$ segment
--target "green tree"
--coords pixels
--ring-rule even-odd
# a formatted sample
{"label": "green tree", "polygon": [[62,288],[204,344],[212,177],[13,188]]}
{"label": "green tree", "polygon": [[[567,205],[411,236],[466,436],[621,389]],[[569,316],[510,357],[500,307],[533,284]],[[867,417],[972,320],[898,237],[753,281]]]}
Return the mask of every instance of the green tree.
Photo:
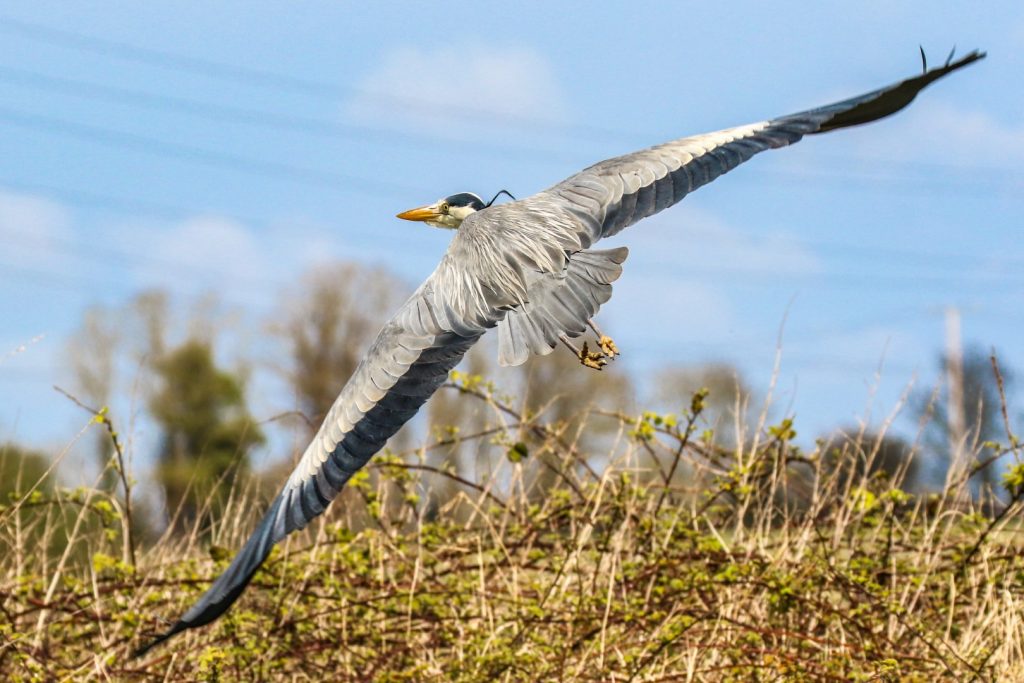
{"label": "green tree", "polygon": [[13,443],[0,444],[0,504],[7,503],[12,494],[24,492],[40,482],[43,487],[48,490],[53,488],[52,477],[43,478],[50,464],[47,456],[41,452],[25,449]]}
{"label": "green tree", "polygon": [[88,508],[83,504],[88,497],[82,489],[70,490],[59,488],[56,472],[47,472],[52,464],[49,456],[43,452],[26,448],[13,443],[0,444],[0,558],[11,560],[19,575],[48,570],[72,541],[71,532],[77,527],[74,552],[71,557],[73,563],[87,558],[88,539],[98,539],[104,526],[112,531],[118,527],[113,508],[107,503],[103,494],[93,497]]}
{"label": "green tree", "polygon": [[[45,511],[35,506],[30,499],[21,500],[32,490],[36,490],[35,499],[39,501],[51,495],[55,487],[55,477],[45,475],[50,463],[45,454],[23,448],[13,443],[0,444],[0,522],[0,556],[16,558],[20,566],[25,562],[25,548],[35,545],[46,534]],[[15,511],[20,502],[20,508]]]}
{"label": "green tree", "polygon": [[247,411],[242,377],[216,367],[211,342],[192,339],[160,356],[154,363],[157,386],[149,401],[150,411],[162,431],[157,475],[164,489],[168,511],[176,531],[183,531],[206,523],[208,514],[216,514],[232,485],[248,474],[248,456],[251,449],[264,442],[264,436]]}

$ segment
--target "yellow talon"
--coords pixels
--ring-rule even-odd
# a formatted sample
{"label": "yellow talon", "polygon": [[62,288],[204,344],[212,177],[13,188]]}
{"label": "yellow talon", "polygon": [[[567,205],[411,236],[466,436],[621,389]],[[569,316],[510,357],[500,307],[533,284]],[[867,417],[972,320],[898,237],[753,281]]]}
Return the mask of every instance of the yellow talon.
{"label": "yellow talon", "polygon": [[608,361],[607,357],[602,353],[589,351],[588,345],[585,341],[578,355],[582,365],[600,371]]}
{"label": "yellow talon", "polygon": [[609,336],[601,335],[599,340],[599,344],[604,354],[610,358],[614,358],[616,356],[621,354],[614,342]]}

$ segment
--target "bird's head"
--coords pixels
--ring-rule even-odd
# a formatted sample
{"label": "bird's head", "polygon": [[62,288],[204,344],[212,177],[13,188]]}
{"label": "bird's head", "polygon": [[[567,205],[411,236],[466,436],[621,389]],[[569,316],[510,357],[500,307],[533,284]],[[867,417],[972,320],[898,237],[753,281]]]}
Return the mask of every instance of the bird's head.
{"label": "bird's head", "polygon": [[475,194],[467,192],[459,193],[440,199],[433,204],[409,210],[397,215],[401,219],[413,221],[420,221],[437,228],[457,229],[466,217],[477,211],[490,207],[502,193],[512,197],[506,190],[502,190],[489,202],[485,204],[481,198]]}

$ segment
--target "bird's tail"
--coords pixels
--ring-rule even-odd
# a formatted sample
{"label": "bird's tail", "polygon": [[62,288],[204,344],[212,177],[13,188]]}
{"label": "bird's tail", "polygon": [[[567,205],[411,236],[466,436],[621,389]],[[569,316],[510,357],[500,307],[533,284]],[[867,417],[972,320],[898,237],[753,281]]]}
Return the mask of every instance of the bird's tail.
{"label": "bird's tail", "polygon": [[154,647],[183,631],[210,623],[226,611],[240,596],[283,533],[274,531],[280,524],[279,513],[284,497],[279,495],[272,504],[255,531],[222,575],[215,581],[201,598],[167,631],[132,653],[132,658],[141,657]]}

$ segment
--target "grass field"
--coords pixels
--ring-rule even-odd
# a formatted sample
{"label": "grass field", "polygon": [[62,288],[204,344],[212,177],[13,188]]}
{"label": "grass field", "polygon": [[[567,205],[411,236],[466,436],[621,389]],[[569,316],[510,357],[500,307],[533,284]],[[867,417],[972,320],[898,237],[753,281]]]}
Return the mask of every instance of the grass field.
{"label": "grass field", "polygon": [[[1018,531],[1024,476],[1018,443],[988,444],[1006,473],[1001,503],[980,502],[969,494],[968,475],[978,464],[971,452],[949,474],[945,489],[921,495],[902,490],[900,473],[885,474],[872,467],[881,442],[861,436],[799,449],[793,423],[741,425],[743,446],[723,448],[701,420],[704,396],[697,393],[688,412],[675,416],[590,413],[574,431],[519,412],[482,383],[465,379],[451,390],[487,404],[495,419],[481,433],[455,433],[408,454],[383,454],[335,503],[329,515],[276,550],[236,607],[212,626],[187,633],[135,661],[127,654],[191,605],[244,541],[264,504],[240,486],[213,527],[134,548],[123,497],[84,490],[43,494],[28,483],[0,511],[0,675],[5,680],[689,681],[847,681],[1024,680],[1024,560]],[[476,481],[427,457],[454,444],[498,453],[488,476]],[[606,452],[585,453],[579,436],[601,426]]]}

